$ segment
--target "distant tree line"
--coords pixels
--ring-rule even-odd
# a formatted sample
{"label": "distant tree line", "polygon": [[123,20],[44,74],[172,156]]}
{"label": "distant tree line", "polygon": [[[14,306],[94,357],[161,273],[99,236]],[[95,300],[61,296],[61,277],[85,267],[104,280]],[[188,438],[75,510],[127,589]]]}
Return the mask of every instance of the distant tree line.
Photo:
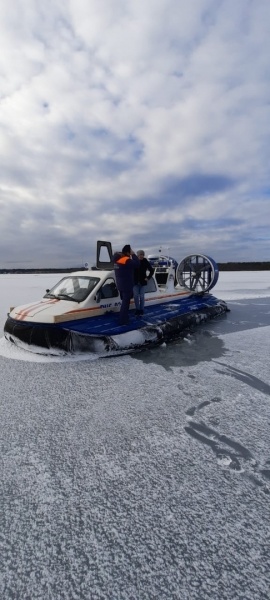
{"label": "distant tree line", "polygon": [[32,269],[21,269],[17,268],[11,269],[0,269],[0,274],[36,274],[57,273],[67,273],[86,270],[84,267],[71,267],[69,268],[54,268]]}
{"label": "distant tree line", "polygon": [[253,271],[270,270],[270,262],[229,262],[227,263],[218,263],[218,267],[220,271]]}
{"label": "distant tree line", "polygon": [[[253,271],[270,270],[270,261],[268,262],[236,262],[218,263],[218,267],[220,271]],[[68,268],[54,268],[32,269],[20,269],[16,268],[12,269],[0,269],[0,274],[35,274],[58,273],[69,273],[71,272],[87,270],[83,267],[72,267]]]}

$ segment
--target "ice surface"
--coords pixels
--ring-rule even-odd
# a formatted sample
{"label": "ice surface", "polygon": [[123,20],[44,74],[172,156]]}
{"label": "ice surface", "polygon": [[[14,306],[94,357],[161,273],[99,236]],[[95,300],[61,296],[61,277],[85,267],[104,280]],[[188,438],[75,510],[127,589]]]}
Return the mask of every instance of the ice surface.
{"label": "ice surface", "polygon": [[226,301],[231,300],[270,297],[270,280],[269,271],[236,271],[234,272],[220,272],[217,284],[211,292],[216,296]]}
{"label": "ice surface", "polygon": [[[0,597],[4,600],[186,600],[268,600],[270,585],[269,523],[270,519],[270,445],[269,424],[270,390],[269,365],[270,305],[269,272],[241,273],[222,273],[213,294],[230,302],[231,312],[225,317],[206,324],[182,341],[134,355],[95,360],[91,357],[39,357],[15,348],[1,338],[0,343],[1,386],[0,415],[1,445],[1,559]],[[9,306],[38,299],[57,279],[54,275],[2,276],[0,322],[2,330]]]}

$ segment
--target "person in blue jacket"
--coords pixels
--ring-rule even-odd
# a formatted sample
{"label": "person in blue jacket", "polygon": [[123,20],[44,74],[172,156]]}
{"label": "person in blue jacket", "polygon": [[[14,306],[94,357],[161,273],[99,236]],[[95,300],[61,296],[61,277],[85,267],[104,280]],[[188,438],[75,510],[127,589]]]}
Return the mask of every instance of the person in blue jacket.
{"label": "person in blue jacket", "polygon": [[121,254],[120,252],[115,253],[113,258],[116,282],[117,287],[119,291],[121,300],[121,306],[119,314],[119,325],[127,325],[129,321],[128,314],[131,298],[133,297],[134,275],[135,268],[139,268],[139,260],[135,253],[131,248],[129,244],[123,247]]}

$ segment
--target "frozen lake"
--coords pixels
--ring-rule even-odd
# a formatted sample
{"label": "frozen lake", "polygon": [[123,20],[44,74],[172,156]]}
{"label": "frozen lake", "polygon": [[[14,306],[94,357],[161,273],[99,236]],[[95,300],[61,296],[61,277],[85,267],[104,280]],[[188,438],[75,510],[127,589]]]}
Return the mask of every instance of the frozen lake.
{"label": "frozen lake", "polygon": [[[213,293],[228,302],[230,313],[202,326],[183,340],[139,354],[95,359],[92,355],[82,359],[37,357],[13,347],[2,337],[0,341],[1,389],[1,554],[2,558],[0,598],[8,600],[270,600],[270,359],[270,272],[235,272],[221,274]],[[51,275],[0,275],[1,296],[0,325],[2,331],[9,306],[37,300],[60,276]]]}

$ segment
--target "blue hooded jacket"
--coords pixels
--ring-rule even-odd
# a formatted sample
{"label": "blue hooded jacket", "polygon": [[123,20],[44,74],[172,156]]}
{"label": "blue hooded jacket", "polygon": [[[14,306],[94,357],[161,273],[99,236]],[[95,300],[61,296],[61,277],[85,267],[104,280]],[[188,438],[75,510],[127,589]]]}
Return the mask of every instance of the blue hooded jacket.
{"label": "blue hooded jacket", "polygon": [[134,270],[139,267],[140,262],[137,256],[134,253],[131,258],[123,253],[117,252],[113,257],[116,282],[117,287],[120,292],[126,292],[130,293],[131,297],[133,296],[134,276]]}

